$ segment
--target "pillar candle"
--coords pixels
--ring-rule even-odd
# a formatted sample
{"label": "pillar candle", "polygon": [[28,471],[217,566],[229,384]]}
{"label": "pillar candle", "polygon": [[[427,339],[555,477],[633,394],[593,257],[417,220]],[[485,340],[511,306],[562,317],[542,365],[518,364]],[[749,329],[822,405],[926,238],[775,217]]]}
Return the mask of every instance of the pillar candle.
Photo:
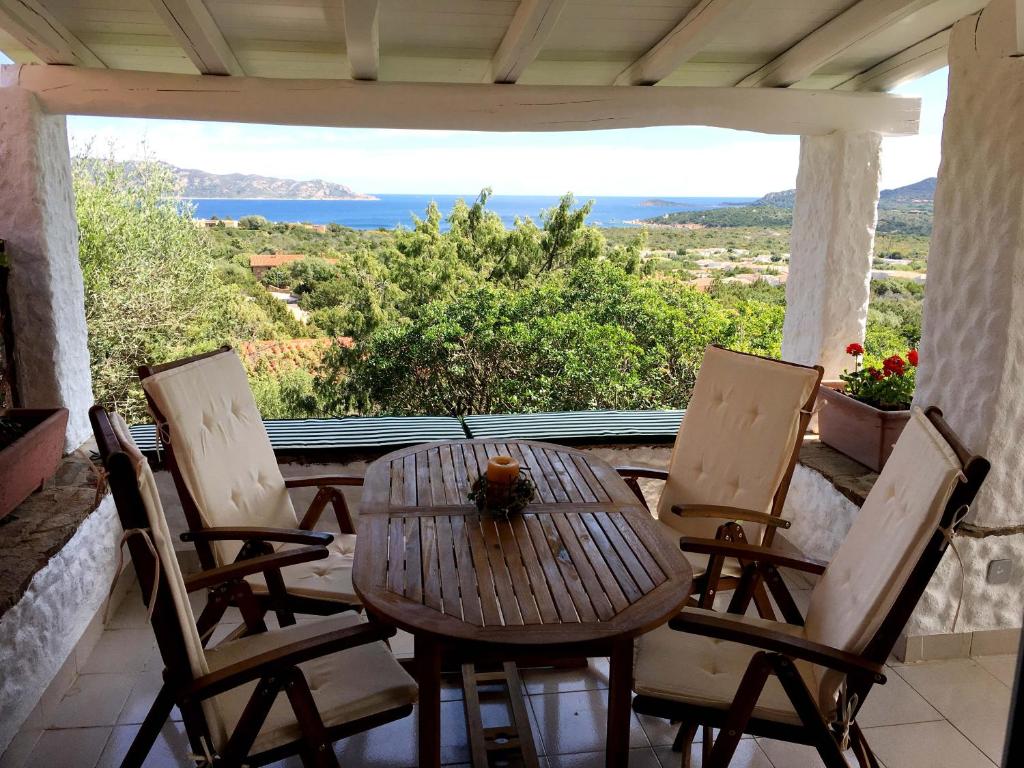
{"label": "pillar candle", "polygon": [[520,465],[514,458],[507,456],[498,456],[490,459],[487,466],[487,502],[489,506],[499,506],[506,503],[513,483],[520,473]]}

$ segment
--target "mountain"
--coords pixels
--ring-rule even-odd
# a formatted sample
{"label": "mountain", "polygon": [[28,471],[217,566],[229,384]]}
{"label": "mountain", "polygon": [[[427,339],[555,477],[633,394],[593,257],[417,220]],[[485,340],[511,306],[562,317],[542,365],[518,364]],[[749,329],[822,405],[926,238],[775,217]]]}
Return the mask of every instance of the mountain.
{"label": "mountain", "polygon": [[[883,208],[895,208],[916,207],[932,204],[937,178],[930,177],[909,185],[880,192],[879,206]],[[751,205],[758,206],[773,206],[781,208],[793,208],[796,189],[782,191],[769,193]]]}
{"label": "mountain", "polygon": [[175,177],[179,196],[187,198],[289,199],[357,200],[373,200],[373,196],[355,192],[346,185],[320,180],[296,180],[244,174],[217,174],[195,169],[186,169],[162,163]]}
{"label": "mountain", "polygon": [[[663,226],[697,225],[703,227],[755,227],[782,228],[791,226],[796,190],[786,190],[767,194],[750,205],[718,208],[702,211],[678,211],[647,219],[646,223]],[[936,179],[932,177],[900,188],[884,190],[880,193],[877,233],[884,234],[929,235],[932,227],[932,206]]]}

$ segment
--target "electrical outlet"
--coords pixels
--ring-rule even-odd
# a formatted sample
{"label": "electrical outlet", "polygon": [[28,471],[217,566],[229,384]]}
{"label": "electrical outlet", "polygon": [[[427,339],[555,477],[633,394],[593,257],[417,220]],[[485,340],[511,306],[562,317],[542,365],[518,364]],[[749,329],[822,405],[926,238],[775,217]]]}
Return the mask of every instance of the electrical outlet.
{"label": "electrical outlet", "polygon": [[989,562],[987,570],[987,583],[995,585],[1005,584],[1010,581],[1012,566],[1012,561],[1008,559],[1002,559],[1000,560],[993,560]]}

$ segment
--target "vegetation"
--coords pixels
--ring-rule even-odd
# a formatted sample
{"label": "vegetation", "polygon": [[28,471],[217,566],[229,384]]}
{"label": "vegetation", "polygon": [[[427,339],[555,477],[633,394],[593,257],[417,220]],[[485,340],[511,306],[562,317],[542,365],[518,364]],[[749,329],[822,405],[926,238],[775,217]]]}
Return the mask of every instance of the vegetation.
{"label": "vegetation", "polygon": [[[444,220],[433,204],[407,228],[367,233],[331,225],[326,232],[246,216],[237,228],[197,228],[189,210],[168,196],[174,181],[159,164],[134,167],[130,178],[115,164],[78,159],[75,172],[94,384],[98,400],[121,409],[131,421],[145,418],[134,369],[143,362],[165,361],[230,342],[241,350],[259,406],[266,417],[298,417],[347,414],[461,414],[509,411],[681,407],[687,403],[705,345],[715,343],[758,354],[779,355],[785,303],[785,289],[762,282],[746,285],[716,280],[705,293],[686,284],[698,249],[723,248],[720,260],[736,260],[740,252],[769,253],[773,262],[784,262],[788,231],[757,227],[705,230],[598,229],[585,224],[591,206],[567,195],[536,222],[525,218],[508,227],[487,207],[488,189],[470,204],[459,202]],[[869,316],[869,343],[888,354],[914,346],[920,334],[920,286],[889,280],[879,286]],[[307,257],[254,278],[248,266],[249,253],[301,253]],[[303,324],[266,289],[287,286],[310,319]]]}

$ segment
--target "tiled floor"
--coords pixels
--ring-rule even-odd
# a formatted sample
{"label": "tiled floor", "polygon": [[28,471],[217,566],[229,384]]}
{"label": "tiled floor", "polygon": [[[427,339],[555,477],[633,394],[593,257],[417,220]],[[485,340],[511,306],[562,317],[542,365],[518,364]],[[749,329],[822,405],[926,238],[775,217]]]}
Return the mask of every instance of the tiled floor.
{"label": "tiled floor", "polygon": [[[891,664],[888,684],[874,689],[859,719],[885,768],[993,768],[1000,762],[1015,661],[1010,655],[906,665]],[[87,768],[117,766],[136,732],[159,685],[160,661],[137,589],[127,595],[49,723],[20,733],[0,760],[0,768]],[[564,671],[524,670],[523,677],[538,747],[547,768],[586,768],[602,766],[607,675],[606,661],[593,659],[588,669]],[[415,767],[415,719],[410,717],[336,744],[341,766]],[[630,737],[632,750],[630,765],[641,768],[679,765],[679,756],[670,750],[674,730],[664,721],[634,715]],[[764,739],[745,738],[732,764],[737,768],[799,768],[822,765],[813,750]],[[445,764],[460,765],[470,761],[460,689],[454,682],[444,692],[442,750]],[[146,766],[190,766],[188,744],[175,710]],[[410,650],[406,637],[393,645],[399,654]],[[276,768],[293,768],[301,764],[297,759],[278,763]],[[694,750],[694,765],[700,766],[699,744]]]}

